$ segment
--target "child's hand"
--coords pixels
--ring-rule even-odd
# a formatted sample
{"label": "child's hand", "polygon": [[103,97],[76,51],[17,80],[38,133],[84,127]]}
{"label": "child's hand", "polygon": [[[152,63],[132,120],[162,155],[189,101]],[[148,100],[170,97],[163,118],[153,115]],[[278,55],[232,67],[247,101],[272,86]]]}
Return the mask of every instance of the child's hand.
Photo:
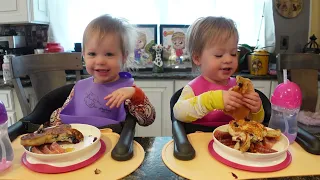
{"label": "child's hand", "polygon": [[252,93],[244,94],[244,96],[243,101],[245,106],[248,108],[249,108],[252,113],[255,113],[259,112],[260,109],[262,104],[259,94],[255,92],[250,92]]}
{"label": "child's hand", "polygon": [[105,100],[109,100],[108,101],[106,104],[106,106],[110,106],[108,107],[112,108],[116,106],[118,109],[122,103],[127,99],[131,99],[135,92],[135,88],[131,87],[123,87],[125,88],[121,88],[113,92],[104,98]]}
{"label": "child's hand", "polygon": [[223,91],[223,98],[224,106],[224,110],[228,112],[229,111],[235,110],[236,108],[240,108],[243,103],[242,104],[242,100],[243,96],[239,93],[234,91]]}

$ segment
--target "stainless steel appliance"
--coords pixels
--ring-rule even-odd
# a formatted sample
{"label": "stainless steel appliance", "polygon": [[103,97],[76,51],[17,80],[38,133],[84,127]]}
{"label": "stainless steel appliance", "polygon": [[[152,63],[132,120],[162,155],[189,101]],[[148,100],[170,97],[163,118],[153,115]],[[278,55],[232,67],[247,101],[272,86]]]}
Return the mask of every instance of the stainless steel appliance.
{"label": "stainless steel appliance", "polygon": [[0,48],[3,49],[8,49],[21,48],[26,46],[25,36],[0,36]]}
{"label": "stainless steel appliance", "polygon": [[22,52],[22,48],[26,47],[26,40],[25,36],[0,36],[0,71],[2,71],[3,57],[6,54],[11,54],[18,55],[25,54]]}

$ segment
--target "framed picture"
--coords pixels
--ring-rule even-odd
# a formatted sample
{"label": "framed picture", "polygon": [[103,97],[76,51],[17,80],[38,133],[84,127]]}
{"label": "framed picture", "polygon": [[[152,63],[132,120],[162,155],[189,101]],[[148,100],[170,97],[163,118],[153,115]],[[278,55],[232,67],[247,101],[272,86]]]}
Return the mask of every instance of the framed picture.
{"label": "framed picture", "polygon": [[134,54],[134,58],[138,65],[146,66],[148,65],[152,65],[153,63],[154,55],[155,57],[154,52],[152,48],[156,43],[157,45],[157,24],[136,24],[138,36],[135,45]]}
{"label": "framed picture", "polygon": [[177,64],[182,64],[182,61],[188,60],[188,56],[186,52],[185,45],[186,35],[189,25],[162,25],[164,24],[160,25],[160,42],[163,46],[163,60],[166,61],[170,61],[172,65]]}

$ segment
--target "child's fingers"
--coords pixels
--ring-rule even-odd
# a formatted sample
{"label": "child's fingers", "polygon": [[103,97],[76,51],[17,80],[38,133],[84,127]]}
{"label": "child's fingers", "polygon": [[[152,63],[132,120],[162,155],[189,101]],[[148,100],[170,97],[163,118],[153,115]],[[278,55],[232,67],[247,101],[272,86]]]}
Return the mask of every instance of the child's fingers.
{"label": "child's fingers", "polygon": [[254,106],[250,104],[246,104],[245,106],[251,110],[254,109]]}
{"label": "child's fingers", "polygon": [[112,95],[111,97],[106,104],[108,106],[110,106],[114,101],[117,97],[117,95]]}
{"label": "child's fingers", "polygon": [[107,95],[105,98],[104,96],[104,100],[106,100],[112,97],[112,94]]}
{"label": "child's fingers", "polygon": [[232,91],[229,92],[231,96],[239,99],[242,99],[243,97],[240,93]]}
{"label": "child's fingers", "polygon": [[252,93],[248,94],[244,94],[244,97],[249,99],[256,100],[260,99],[259,95],[256,93]]}
{"label": "child's fingers", "polygon": [[234,102],[232,102],[232,101],[226,104],[230,107],[232,107],[232,109],[240,108],[241,106],[241,104]]}
{"label": "child's fingers", "polygon": [[235,108],[234,107],[230,105],[226,105],[225,108],[226,111],[231,111],[237,109]]}
{"label": "child's fingers", "polygon": [[120,106],[125,100],[126,99],[125,96],[122,96],[120,100],[118,102],[116,107],[119,108]]}
{"label": "child's fingers", "polygon": [[121,98],[121,95],[118,95],[113,102],[110,107],[111,108],[115,107]]}
{"label": "child's fingers", "polygon": [[243,101],[247,104],[254,105],[258,104],[257,101],[247,98],[243,98]]}
{"label": "child's fingers", "polygon": [[234,102],[238,104],[243,104],[243,101],[239,98],[232,96],[230,96],[230,101]]}

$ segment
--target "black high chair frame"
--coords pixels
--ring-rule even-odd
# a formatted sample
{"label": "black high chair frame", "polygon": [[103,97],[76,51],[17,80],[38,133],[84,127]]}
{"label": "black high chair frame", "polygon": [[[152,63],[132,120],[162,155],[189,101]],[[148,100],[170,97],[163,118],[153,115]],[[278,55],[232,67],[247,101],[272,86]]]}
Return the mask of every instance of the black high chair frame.
{"label": "black high chair frame", "polygon": [[[172,126],[172,131],[174,142],[174,150],[173,154],[175,158],[186,161],[191,160],[195,157],[196,153],[194,149],[188,139],[187,134],[196,132],[197,131],[208,132],[212,132],[217,127],[209,127],[182,122],[174,118],[173,108],[175,104],[178,100],[181,94],[182,88],[176,92],[174,94],[171,98],[170,102],[170,106]],[[320,154],[320,141],[316,137],[304,130],[298,127],[298,134],[296,140],[304,149],[310,153],[315,154]],[[271,104],[268,98],[259,90],[255,89],[255,90],[259,95],[262,101],[262,103],[265,113],[264,121],[262,123],[267,127],[271,116]]]}
{"label": "black high chair frame", "polygon": [[[16,123],[9,127],[8,130],[9,136],[11,141],[15,140],[19,136],[26,133],[31,133],[37,130],[40,126],[42,124],[48,123],[52,112],[61,107],[69,95],[74,85],[75,84],[69,84],[56,89],[50,92],[41,98],[36,106],[32,112],[28,115],[24,117]],[[119,140],[114,148],[111,153],[112,158],[118,161],[125,161],[131,159],[133,156],[133,140],[135,133],[136,120],[133,116],[128,113],[125,122],[121,123],[118,125],[109,126],[113,131],[120,134]]]}

